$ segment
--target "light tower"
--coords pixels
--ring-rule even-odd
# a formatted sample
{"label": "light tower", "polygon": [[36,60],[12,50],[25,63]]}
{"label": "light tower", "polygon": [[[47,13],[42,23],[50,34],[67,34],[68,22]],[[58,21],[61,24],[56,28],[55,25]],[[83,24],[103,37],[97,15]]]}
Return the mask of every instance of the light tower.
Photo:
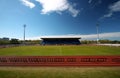
{"label": "light tower", "polygon": [[25,32],[26,24],[23,25],[24,29],[24,37],[23,35],[24,45],[25,43]]}
{"label": "light tower", "polygon": [[97,36],[97,44],[99,44],[99,23],[96,24]]}

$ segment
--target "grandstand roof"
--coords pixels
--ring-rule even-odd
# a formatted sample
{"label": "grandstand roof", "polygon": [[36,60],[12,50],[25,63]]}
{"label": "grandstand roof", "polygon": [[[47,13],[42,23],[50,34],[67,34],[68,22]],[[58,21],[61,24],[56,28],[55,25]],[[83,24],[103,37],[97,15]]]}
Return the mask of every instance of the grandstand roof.
{"label": "grandstand roof", "polygon": [[77,36],[42,36],[41,39],[81,39],[81,37]]}

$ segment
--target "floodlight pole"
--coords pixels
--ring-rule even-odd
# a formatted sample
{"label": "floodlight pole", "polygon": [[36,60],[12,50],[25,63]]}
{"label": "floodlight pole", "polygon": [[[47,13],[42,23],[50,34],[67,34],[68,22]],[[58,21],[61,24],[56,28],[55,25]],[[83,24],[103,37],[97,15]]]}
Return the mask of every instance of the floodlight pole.
{"label": "floodlight pole", "polygon": [[26,24],[23,25],[24,29],[24,35],[23,37],[24,41],[24,45],[25,43],[25,32]]}
{"label": "floodlight pole", "polygon": [[97,36],[97,44],[99,44],[99,23],[96,24]]}

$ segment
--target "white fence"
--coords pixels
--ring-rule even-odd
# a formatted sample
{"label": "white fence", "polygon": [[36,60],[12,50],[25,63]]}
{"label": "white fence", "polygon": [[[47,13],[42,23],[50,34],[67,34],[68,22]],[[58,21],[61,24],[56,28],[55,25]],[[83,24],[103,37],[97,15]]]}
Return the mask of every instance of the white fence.
{"label": "white fence", "polygon": [[109,46],[118,46],[116,47],[120,46],[120,44],[99,44],[97,45]]}

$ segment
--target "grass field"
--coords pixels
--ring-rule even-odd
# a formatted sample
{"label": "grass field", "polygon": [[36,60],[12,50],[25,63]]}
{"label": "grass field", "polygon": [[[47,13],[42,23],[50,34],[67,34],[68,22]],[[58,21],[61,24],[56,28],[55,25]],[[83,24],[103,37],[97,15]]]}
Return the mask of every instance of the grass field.
{"label": "grass field", "polygon": [[0,78],[120,78],[120,67],[0,67]]}
{"label": "grass field", "polygon": [[[0,67],[0,78],[120,78],[120,67]],[[48,56],[55,55],[60,56],[80,55],[120,55],[120,47],[102,46],[89,46],[83,45],[85,46],[21,46],[17,47],[1,48],[0,51],[0,55],[3,56],[28,56],[26,55],[35,56]]]}
{"label": "grass field", "polygon": [[11,55],[15,56],[13,55],[18,56],[28,56],[26,55],[35,56],[49,56],[54,55],[61,56],[65,55],[63,56],[78,55],[120,55],[120,47],[103,46],[102,46],[21,46],[17,47],[3,48],[0,49],[0,55],[3,56],[13,56]]}

